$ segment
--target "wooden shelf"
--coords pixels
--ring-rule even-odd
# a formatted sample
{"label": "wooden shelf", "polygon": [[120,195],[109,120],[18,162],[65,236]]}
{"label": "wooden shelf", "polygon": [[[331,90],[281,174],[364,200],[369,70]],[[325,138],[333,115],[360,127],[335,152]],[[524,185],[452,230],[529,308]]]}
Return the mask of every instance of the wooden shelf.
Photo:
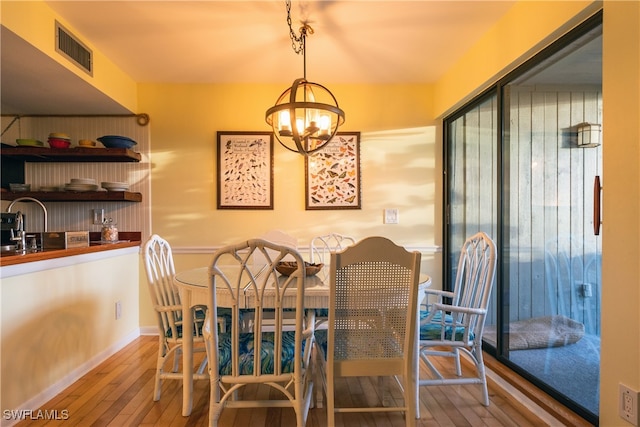
{"label": "wooden shelf", "polygon": [[125,148],[85,148],[77,147],[65,149],[57,149],[41,147],[8,147],[4,144],[1,150],[2,157],[23,161],[32,162],[139,162],[141,159],[141,154]]}
{"label": "wooden shelf", "polygon": [[64,202],[91,201],[113,201],[142,202],[142,193],[123,191],[102,191],[70,192],[65,191],[55,192],[18,192],[2,191],[0,194],[0,199],[11,201],[21,197],[31,197],[43,202],[51,202],[55,201]]}

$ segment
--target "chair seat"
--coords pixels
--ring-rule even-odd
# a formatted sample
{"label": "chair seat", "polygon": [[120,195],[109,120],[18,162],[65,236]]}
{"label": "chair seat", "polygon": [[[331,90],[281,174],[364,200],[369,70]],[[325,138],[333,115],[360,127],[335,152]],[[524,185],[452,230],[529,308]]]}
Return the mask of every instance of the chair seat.
{"label": "chair seat", "polygon": [[[241,333],[239,343],[239,375],[252,375],[254,371],[253,361],[254,355],[253,341],[254,337],[254,333]],[[274,370],[273,364],[274,356],[274,332],[262,332],[261,374],[273,374]],[[220,375],[232,375],[231,347],[231,333],[223,333],[219,335],[219,371]],[[295,331],[283,331],[282,348],[282,364],[281,368],[283,373],[289,373],[293,372],[295,345]],[[305,339],[302,342],[302,350],[304,355]]]}
{"label": "chair seat", "polygon": [[[442,329],[442,313],[436,313],[429,323],[426,320],[429,314],[429,312],[425,310],[420,310],[420,340],[438,340],[442,339],[441,333]],[[465,331],[465,327],[461,326],[457,326],[455,329],[455,341],[460,341],[463,339]],[[445,340],[452,340],[453,331],[454,327],[448,325],[445,329]],[[445,315],[444,324],[453,324],[453,319],[451,315]],[[469,333],[469,339],[472,341],[474,337],[473,331]]]}

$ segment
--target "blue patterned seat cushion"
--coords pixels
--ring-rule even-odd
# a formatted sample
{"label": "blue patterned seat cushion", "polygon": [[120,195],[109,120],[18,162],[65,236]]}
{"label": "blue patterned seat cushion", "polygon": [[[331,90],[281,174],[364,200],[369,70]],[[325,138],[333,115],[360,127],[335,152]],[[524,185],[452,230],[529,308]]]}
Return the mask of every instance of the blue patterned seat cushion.
{"label": "blue patterned seat cushion", "polygon": [[[254,368],[253,364],[254,350],[254,333],[241,333],[240,338],[239,375],[249,375],[253,374]],[[274,371],[274,332],[262,332],[261,374],[272,374]],[[219,373],[222,375],[231,375],[232,366],[231,361],[231,333],[221,333],[219,336]],[[281,368],[283,373],[288,373],[293,372],[294,362],[295,340],[295,331],[283,331],[282,360],[282,364]],[[302,352],[307,342],[303,339]]]}
{"label": "blue patterned seat cushion", "polygon": [[[202,336],[202,330],[206,316],[206,306],[195,306],[193,312],[194,310],[194,323],[198,333],[194,336]],[[227,308],[218,308],[218,317],[225,319],[225,322],[228,326],[230,324],[232,317],[231,313],[231,309]],[[182,323],[176,326],[177,332],[179,338],[182,338]],[[169,327],[165,332],[165,336],[168,338],[172,338],[172,331]]]}
{"label": "blue patterned seat cushion", "polygon": [[[202,335],[202,330],[204,322],[206,315],[206,307],[196,306],[194,309],[194,324],[197,330],[197,334],[194,334],[194,336],[198,336]],[[180,322],[176,327],[178,338],[182,338],[182,325]],[[167,328],[165,332],[165,337],[171,339],[173,334],[171,328]],[[229,315],[230,317],[230,310]]]}
{"label": "blue patterned seat cushion", "polygon": [[[420,340],[440,340],[442,327],[441,326],[442,316],[441,312],[437,313],[430,322],[426,322],[426,319],[429,314],[429,312],[425,310],[420,310]],[[465,329],[462,325],[455,328],[455,340],[458,341],[462,340],[464,335]],[[453,326],[445,326],[445,339],[450,340],[452,339],[453,330]],[[453,324],[453,318],[448,314],[445,317],[445,324]],[[471,332],[468,337],[473,341],[473,333]]]}

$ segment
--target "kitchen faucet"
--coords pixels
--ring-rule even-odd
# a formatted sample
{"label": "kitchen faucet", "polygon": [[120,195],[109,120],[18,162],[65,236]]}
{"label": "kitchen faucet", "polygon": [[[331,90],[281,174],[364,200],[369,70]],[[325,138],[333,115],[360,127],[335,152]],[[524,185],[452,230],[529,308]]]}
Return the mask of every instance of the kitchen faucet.
{"label": "kitchen faucet", "polygon": [[14,228],[10,228],[11,235],[10,240],[13,242],[17,242],[16,253],[26,253],[26,232],[24,229],[24,219],[22,213],[19,211],[17,211],[16,216],[16,225],[17,235],[14,234]]}
{"label": "kitchen faucet", "polygon": [[[48,215],[47,210],[43,203],[35,198],[29,197],[22,197],[15,199],[8,205],[7,210],[8,214],[10,212],[15,203],[22,201],[31,201],[35,202],[40,205],[43,211],[44,217],[44,232],[48,232]],[[21,220],[21,228],[24,229],[24,224]]]}

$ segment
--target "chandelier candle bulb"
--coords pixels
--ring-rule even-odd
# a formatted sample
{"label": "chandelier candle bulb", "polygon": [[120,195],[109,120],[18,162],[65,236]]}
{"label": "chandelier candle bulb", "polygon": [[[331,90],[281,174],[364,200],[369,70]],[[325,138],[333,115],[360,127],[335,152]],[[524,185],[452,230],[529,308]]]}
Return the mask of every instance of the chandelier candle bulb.
{"label": "chandelier candle bulb", "polygon": [[289,111],[288,110],[284,110],[279,112],[279,131],[282,136],[283,132],[288,132],[289,136],[291,133],[291,127],[290,123],[291,123]]}

